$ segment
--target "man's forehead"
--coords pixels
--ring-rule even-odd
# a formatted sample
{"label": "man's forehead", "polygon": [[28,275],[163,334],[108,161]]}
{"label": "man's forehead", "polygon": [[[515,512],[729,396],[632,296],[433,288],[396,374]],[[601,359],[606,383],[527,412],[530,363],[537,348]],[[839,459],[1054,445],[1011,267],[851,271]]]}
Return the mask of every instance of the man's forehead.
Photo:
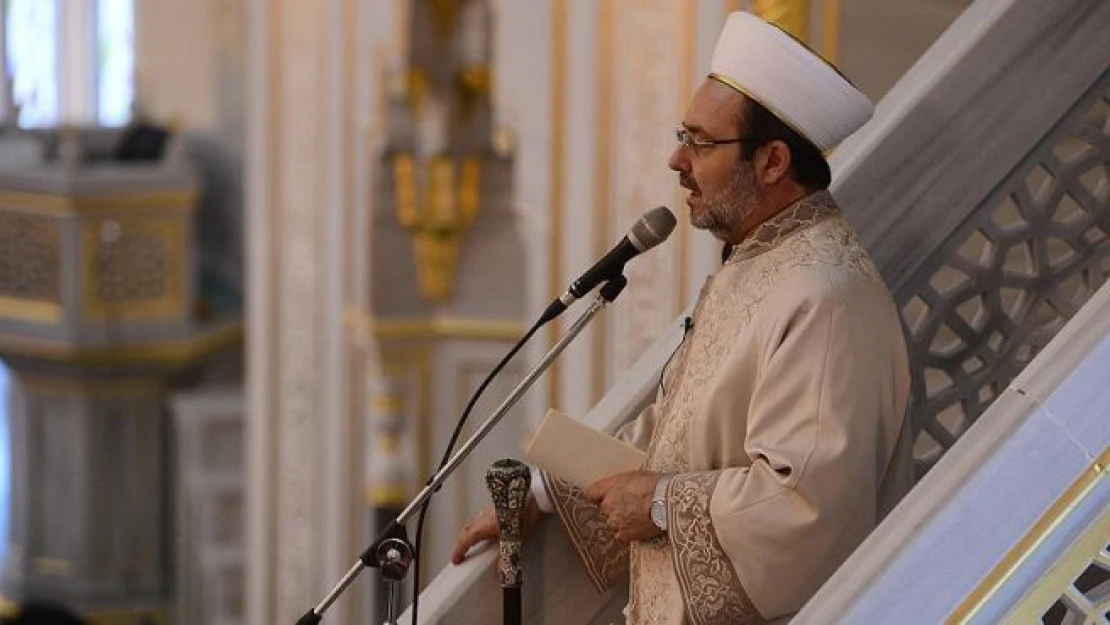
{"label": "man's forehead", "polygon": [[715,80],[707,78],[697,89],[688,106],[682,123],[691,131],[709,133],[729,131],[735,127],[738,114],[742,109],[744,98],[739,92]]}

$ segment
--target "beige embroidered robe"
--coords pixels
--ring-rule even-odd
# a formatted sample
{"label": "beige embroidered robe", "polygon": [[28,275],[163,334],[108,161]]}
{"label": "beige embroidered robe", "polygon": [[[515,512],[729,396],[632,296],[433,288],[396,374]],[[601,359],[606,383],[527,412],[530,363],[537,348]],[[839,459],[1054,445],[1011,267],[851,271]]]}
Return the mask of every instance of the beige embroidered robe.
{"label": "beige embroidered robe", "polygon": [[828,192],[813,193],[764,224],[733,250],[722,268],[703,287],[685,340],[666,368],[654,403],[618,434],[648,452],[645,470],[678,472],[666,492],[670,531],[656,540],[628,545],[615,541],[595,507],[584,500],[581,491],[545,473],[545,488],[595,584],[602,589],[630,576],[629,623],[634,625],[739,624],[786,620],[806,602],[912,485],[911,440],[906,418],[909,384],[907,353],[896,310],[884,283]]}

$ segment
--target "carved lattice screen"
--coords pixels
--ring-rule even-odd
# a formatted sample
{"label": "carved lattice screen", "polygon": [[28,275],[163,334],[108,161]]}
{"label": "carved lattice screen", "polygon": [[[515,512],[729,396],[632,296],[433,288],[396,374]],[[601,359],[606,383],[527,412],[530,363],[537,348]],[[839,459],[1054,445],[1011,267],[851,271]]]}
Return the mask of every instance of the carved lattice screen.
{"label": "carved lattice screen", "polygon": [[1042,623],[1048,624],[1067,623],[1081,624],[1105,622],[1110,619],[1110,545],[1097,553],[1083,573],[1065,587],[1058,601],[1042,617]]}
{"label": "carved lattice screen", "polygon": [[[895,294],[908,330],[915,373],[915,387],[912,414],[916,434],[915,451],[920,476],[930,468],[1110,276],[1110,75],[1108,71],[996,188],[945,244],[937,249]],[[1005,131],[1005,120],[999,120],[1000,131]]]}

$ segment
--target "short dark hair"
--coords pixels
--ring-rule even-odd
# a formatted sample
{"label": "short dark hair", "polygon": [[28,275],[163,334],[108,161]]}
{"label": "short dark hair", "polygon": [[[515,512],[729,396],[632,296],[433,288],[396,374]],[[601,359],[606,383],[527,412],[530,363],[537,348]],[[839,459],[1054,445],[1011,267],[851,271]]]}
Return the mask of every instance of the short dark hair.
{"label": "short dark hair", "polygon": [[809,191],[827,189],[831,182],[831,174],[829,166],[820,150],[811,142],[780,119],[768,109],[757,101],[749,97],[745,97],[747,104],[739,116],[739,122],[742,129],[746,126],[744,148],[749,150],[748,157],[758,147],[775,140],[780,140],[786,144],[791,154],[791,167],[795,180]]}

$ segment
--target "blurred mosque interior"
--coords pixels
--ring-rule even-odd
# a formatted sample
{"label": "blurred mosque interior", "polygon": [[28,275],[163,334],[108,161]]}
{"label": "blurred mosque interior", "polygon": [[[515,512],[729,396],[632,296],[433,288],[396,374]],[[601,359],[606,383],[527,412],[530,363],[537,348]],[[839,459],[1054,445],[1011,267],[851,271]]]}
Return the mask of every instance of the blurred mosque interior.
{"label": "blurred mosque interior", "polygon": [[[985,518],[1004,516],[1008,493],[1027,493],[1031,503],[991,545],[965,551],[967,576],[937,583],[936,604],[995,623],[991,614],[1034,614],[1040,622],[1105,622],[1110,616],[1110,505],[1110,427],[1089,412],[1105,401],[1110,354],[1110,84],[1110,4],[1095,0],[322,0],[4,0],[0,26],[0,428],[0,623],[31,623],[27,606],[61,606],[94,625],[290,625],[319,601],[430,476],[472,391],[564,286],[610,247],[645,209],[666,203],[681,224],[666,244],[628,265],[628,290],[579,336],[433,499],[421,545],[419,578],[408,576],[402,608],[422,586],[421,623],[489,622],[494,580],[447,564],[459,526],[490,500],[483,477],[495,459],[517,456],[548,406],[611,428],[644,402],[638,381],[656,378],[676,323],[720,260],[720,246],[685,220],[683,194],[665,163],[688,98],[703,78],[719,30],[730,10],[753,10],[812,46],[880,105],[874,121],[830,156],[836,197],[874,255],[901,308],[915,364],[915,451],[924,480],[903,521],[920,550],[960,533],[909,518],[944,520],[966,495]],[[609,623],[621,592],[580,600],[563,543],[546,527],[528,558],[537,623]],[[841,571],[810,606],[853,622],[875,622],[894,587],[914,586],[897,566],[911,555],[876,546],[848,562],[873,584],[854,588],[852,570]],[[581,304],[537,335],[489,386],[464,433],[470,434],[567,329]],[[383,623],[387,593],[375,570],[367,570],[328,612],[325,623]],[[1017,438],[1054,396],[1075,410],[1051,416],[1071,442],[1050,460],[1032,455]],[[995,463],[1018,459],[1041,471],[1031,485],[984,470],[973,494],[956,491],[960,467],[990,465],[975,449]],[[1012,383],[1044,393],[1024,411],[1006,394]],[[986,428],[1006,421],[1006,438]]]}

